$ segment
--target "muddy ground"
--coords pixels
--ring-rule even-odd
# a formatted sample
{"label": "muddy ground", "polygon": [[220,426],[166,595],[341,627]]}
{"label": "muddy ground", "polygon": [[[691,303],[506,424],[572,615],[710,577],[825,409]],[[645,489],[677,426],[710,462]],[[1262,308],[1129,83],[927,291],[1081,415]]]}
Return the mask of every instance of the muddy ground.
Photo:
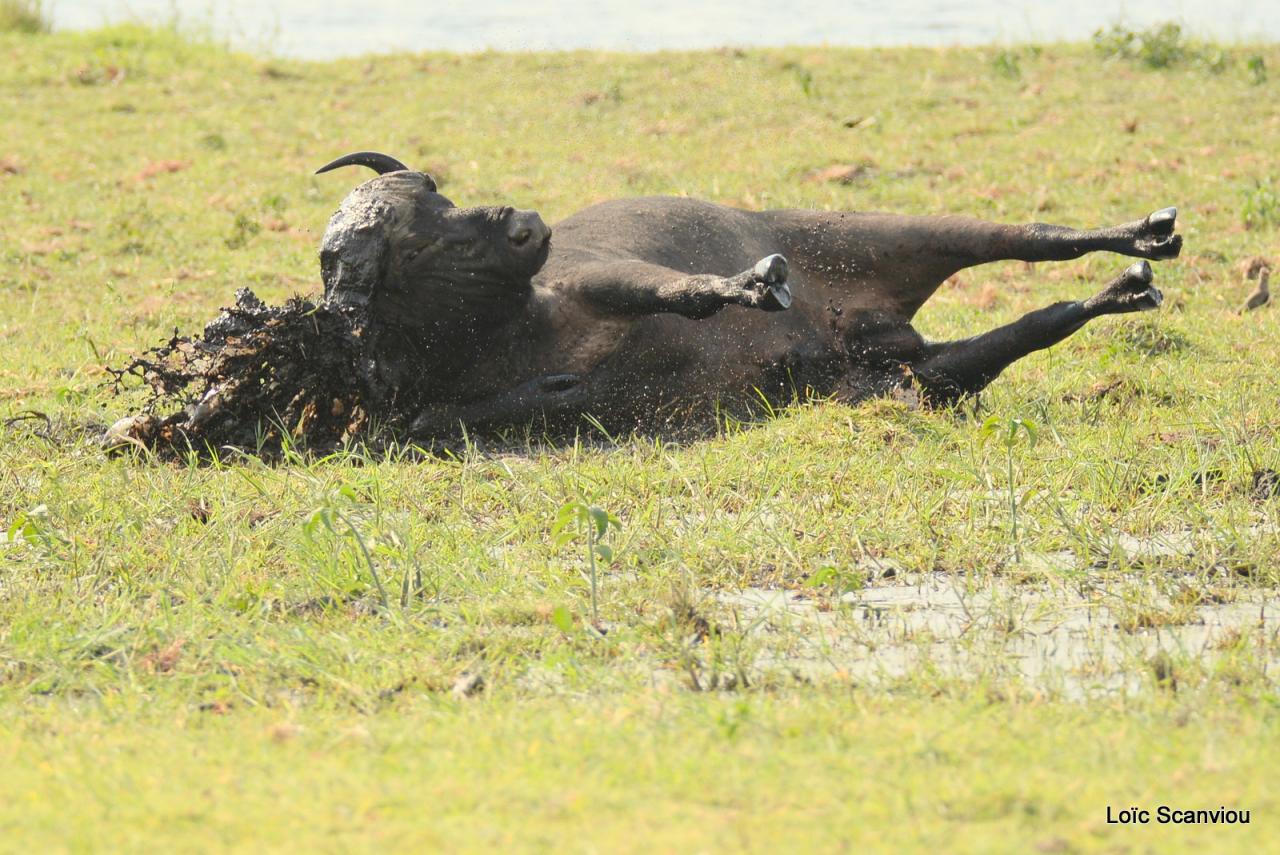
{"label": "muddy ground", "polygon": [[358,438],[372,444],[389,435],[396,420],[379,385],[372,361],[366,358],[368,331],[363,317],[356,310],[295,298],[278,307],[267,306],[248,289],[238,290],[235,304],[226,309],[197,336],[178,335],[114,372],[118,386],[140,378],[152,394],[141,414],[121,419],[109,429],[105,442],[112,447],[140,446],[167,457],[234,449],[271,457],[291,446],[323,454]]}

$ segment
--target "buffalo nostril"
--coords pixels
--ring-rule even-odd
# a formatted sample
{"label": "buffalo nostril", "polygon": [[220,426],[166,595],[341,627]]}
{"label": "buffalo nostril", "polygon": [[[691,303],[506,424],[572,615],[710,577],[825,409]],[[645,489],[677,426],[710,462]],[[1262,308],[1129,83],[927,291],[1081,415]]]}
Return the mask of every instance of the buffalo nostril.
{"label": "buffalo nostril", "polygon": [[527,228],[522,228],[510,235],[511,242],[517,246],[522,246],[527,243],[532,235],[531,229]]}

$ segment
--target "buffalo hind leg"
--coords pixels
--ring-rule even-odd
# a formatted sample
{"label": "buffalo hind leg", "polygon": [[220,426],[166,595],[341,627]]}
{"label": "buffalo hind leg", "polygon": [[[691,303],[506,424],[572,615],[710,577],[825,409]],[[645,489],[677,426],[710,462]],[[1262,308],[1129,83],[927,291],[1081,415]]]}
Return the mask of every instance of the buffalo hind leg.
{"label": "buffalo hind leg", "polygon": [[981,391],[1009,365],[1032,352],[1050,347],[1074,333],[1091,319],[1105,315],[1157,309],[1163,298],[1161,292],[1152,285],[1153,275],[1150,265],[1143,261],[1132,265],[1100,292],[1087,300],[1062,302],[1031,312],[1014,322],[978,336],[958,341],[927,345],[923,359],[910,366],[914,377],[928,401],[936,405],[945,405]]}
{"label": "buffalo hind leg", "polygon": [[1073,259],[1094,251],[1109,251],[1144,259],[1161,260],[1176,258],[1182,249],[1182,236],[1175,233],[1177,209],[1170,207],[1153,212],[1141,220],[1113,227],[1085,230],[1038,223],[1013,228],[1021,233],[1014,237],[1007,252],[1001,253],[998,257],[1032,262]]}
{"label": "buffalo hind leg", "polygon": [[1018,225],[993,223],[964,217],[947,217],[935,219],[933,227],[913,235],[915,239],[902,247],[926,258],[933,258],[942,269],[954,270],[1000,260],[1035,262],[1073,260],[1091,252],[1104,251],[1151,260],[1164,260],[1178,257],[1182,247],[1182,236],[1175,233],[1177,208],[1169,207],[1154,212],[1139,220],[1115,226],[1091,229],[1081,229],[1044,223],[1033,223]]}
{"label": "buffalo hind leg", "polygon": [[[1177,208],[1167,207],[1156,211],[1139,220],[1105,228],[1081,229],[1043,223],[1017,225],[993,223],[968,217],[915,217],[871,216],[851,220],[848,229],[855,230],[860,244],[877,249],[873,254],[855,249],[853,258],[840,263],[851,264],[867,281],[860,286],[877,292],[883,306],[891,306],[909,320],[948,278],[963,269],[1001,260],[1036,262],[1073,260],[1091,252],[1104,251],[1151,260],[1172,259],[1181,253],[1182,237],[1176,233]],[[829,264],[840,261],[833,256],[823,257],[822,248],[812,246],[821,262]]]}

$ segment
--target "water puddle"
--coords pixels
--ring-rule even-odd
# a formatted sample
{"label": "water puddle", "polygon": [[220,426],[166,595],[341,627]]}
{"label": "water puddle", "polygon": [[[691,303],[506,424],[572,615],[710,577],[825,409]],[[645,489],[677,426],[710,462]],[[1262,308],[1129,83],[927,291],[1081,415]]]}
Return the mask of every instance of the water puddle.
{"label": "water puddle", "polygon": [[1017,583],[997,577],[978,581],[950,573],[930,573],[873,585],[837,598],[812,597],[806,592],[759,588],[715,594],[712,601],[757,645],[751,667],[757,676],[781,673],[806,681],[843,677],[860,684],[882,684],[922,674],[969,681],[979,679],[1074,697],[1134,691],[1208,669],[1229,653],[1263,675],[1280,663],[1280,613],[1277,592],[1236,587],[1189,595],[1190,586],[1170,596],[1142,577],[1091,578],[1079,583]]}

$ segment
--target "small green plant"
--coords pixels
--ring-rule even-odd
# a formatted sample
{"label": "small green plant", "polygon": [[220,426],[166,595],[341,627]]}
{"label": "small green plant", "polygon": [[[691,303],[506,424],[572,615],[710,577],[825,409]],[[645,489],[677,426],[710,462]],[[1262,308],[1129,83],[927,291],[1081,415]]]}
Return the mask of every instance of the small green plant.
{"label": "small green plant", "polygon": [[1188,39],[1179,24],[1167,22],[1141,31],[1134,31],[1117,24],[1107,29],[1098,29],[1093,36],[1093,43],[1096,51],[1105,58],[1133,61],[1150,69],[1164,69],[1187,65],[1197,65],[1213,73],[1222,72],[1229,63],[1228,54],[1221,47]]}
{"label": "small green plant", "polygon": [[562,605],[558,605],[552,611],[550,621],[567,636],[572,633],[574,623],[572,614],[566,606]]}
{"label": "small green plant", "polygon": [[120,241],[114,248],[117,255],[141,256],[150,254],[161,241],[169,237],[168,227],[147,201],[143,200],[135,204],[131,204],[112,219],[109,227],[110,233]]}
{"label": "small green plant", "polygon": [[[344,485],[328,495],[320,506],[314,509],[302,527],[307,540],[317,543],[325,532],[336,541],[340,552],[348,542],[354,545],[374,587],[380,604],[385,613],[392,614],[392,599],[386,583],[396,581],[395,572],[388,576],[379,570],[377,559],[393,565],[400,564],[398,605],[403,612],[415,600],[423,598],[426,592],[421,570],[416,559],[416,550],[410,537],[388,525],[377,509],[364,503],[358,491],[350,485]],[[372,512],[373,520],[366,519]]]}
{"label": "small green plant", "polygon": [[0,543],[7,545],[28,544],[42,546],[48,549],[57,544],[64,544],[68,542],[57,529],[50,524],[48,507],[42,504],[27,511],[18,513],[6,530],[0,533]]}
{"label": "small green plant", "polygon": [[864,574],[858,571],[846,568],[841,568],[831,565],[827,565],[820,568],[807,578],[805,584],[810,588],[829,588],[839,595],[856,592],[865,587],[866,581]]}
{"label": "small green plant", "polygon": [[1277,193],[1274,181],[1269,178],[1265,180],[1255,179],[1254,186],[1245,190],[1241,213],[1243,224],[1248,230],[1280,224],[1280,193]]}
{"label": "small green plant", "polygon": [[790,61],[783,64],[782,70],[792,72],[803,93],[806,98],[811,98],[817,95],[815,80],[812,71],[797,62]]}
{"label": "small green plant", "polygon": [[552,530],[552,538],[557,546],[562,546],[574,539],[580,532],[584,534],[590,581],[592,618],[593,626],[599,628],[598,599],[598,581],[597,558],[607,563],[612,562],[614,555],[612,547],[603,541],[610,529],[621,529],[621,523],[618,517],[598,506],[579,501],[572,501],[561,506]]}
{"label": "small green plant", "polygon": [[224,241],[225,245],[230,249],[236,250],[244,248],[254,236],[261,232],[262,228],[261,223],[242,212],[236,215],[231,234]]}
{"label": "small green plant", "polygon": [[1022,76],[1019,61],[1019,55],[1016,51],[1000,50],[992,60],[992,68],[997,75],[1011,79],[1018,79]]}
{"label": "small green plant", "polygon": [[1264,58],[1260,55],[1252,55],[1246,62],[1246,69],[1251,76],[1253,85],[1262,85],[1266,83],[1267,79],[1267,70]]}
{"label": "small green plant", "polygon": [[797,79],[801,87],[803,94],[808,98],[813,97],[815,93],[814,78],[812,72],[804,68],[797,68],[796,73]]}
{"label": "small green plant", "polygon": [[358,502],[358,496],[351,486],[344,486],[328,497],[324,503],[313,511],[304,525],[304,532],[313,539],[323,528],[340,540],[350,537],[357,546],[377,590],[379,600],[383,608],[389,610],[390,604],[388,594],[361,531],[352,521],[347,512],[347,507]]}
{"label": "small green plant", "polygon": [[45,15],[42,0],[0,0],[0,32],[16,32],[30,34],[48,33],[51,29],[51,23]]}
{"label": "small green plant", "polygon": [[[997,416],[991,416],[985,420],[980,429],[980,435],[984,443],[991,439],[998,437],[1005,448],[1007,464],[1007,478],[1011,525],[1011,539],[1013,543],[1015,561],[1021,563],[1021,555],[1018,531],[1018,510],[1019,502],[1015,489],[1014,464],[1014,451],[1019,435],[1025,433],[1030,446],[1034,447],[1038,437],[1038,429],[1035,423],[1028,419],[1016,417],[1005,420]],[[1023,499],[1024,503],[1030,496],[1026,495]]]}

